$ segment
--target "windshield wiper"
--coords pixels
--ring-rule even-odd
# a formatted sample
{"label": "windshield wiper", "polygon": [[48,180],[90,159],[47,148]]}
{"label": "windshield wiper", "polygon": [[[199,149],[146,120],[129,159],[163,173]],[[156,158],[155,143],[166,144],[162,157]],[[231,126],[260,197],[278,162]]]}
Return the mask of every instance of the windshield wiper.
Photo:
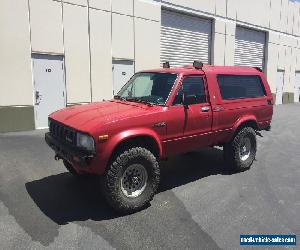
{"label": "windshield wiper", "polygon": [[116,95],[115,94],[114,99],[126,101],[126,98],[122,97],[118,95]]}
{"label": "windshield wiper", "polygon": [[141,103],[151,106],[155,105],[156,104],[145,100],[140,99],[142,98],[134,97],[128,97],[126,98],[125,99],[125,100],[135,102]]}

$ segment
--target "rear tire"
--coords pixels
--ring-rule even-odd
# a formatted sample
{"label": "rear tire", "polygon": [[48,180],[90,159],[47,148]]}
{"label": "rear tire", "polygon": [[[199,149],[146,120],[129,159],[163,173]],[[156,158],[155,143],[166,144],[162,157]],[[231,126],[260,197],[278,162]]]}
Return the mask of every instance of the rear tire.
{"label": "rear tire", "polygon": [[160,172],[159,165],[154,155],[147,149],[140,147],[135,147],[124,151],[117,155],[113,161],[108,167],[104,176],[103,185],[104,196],[109,204],[117,211],[124,214],[132,213],[145,207],[152,199],[159,186],[160,176]]}
{"label": "rear tire", "polygon": [[256,138],[256,134],[253,128],[249,127],[244,127],[246,128],[241,129],[230,142],[224,145],[223,150],[224,158],[229,168],[235,171],[242,171],[246,170],[250,168],[255,158],[256,154],[257,147]]}

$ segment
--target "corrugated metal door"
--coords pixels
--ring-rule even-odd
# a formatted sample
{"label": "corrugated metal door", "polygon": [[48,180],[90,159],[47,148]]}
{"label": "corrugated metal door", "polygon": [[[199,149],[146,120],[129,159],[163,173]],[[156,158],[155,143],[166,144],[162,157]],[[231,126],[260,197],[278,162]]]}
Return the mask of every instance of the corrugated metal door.
{"label": "corrugated metal door", "polygon": [[211,21],[197,17],[191,16],[169,11],[163,10],[161,20],[161,55],[160,60],[162,65],[163,62],[170,61],[171,67],[191,64],[195,60],[199,60],[205,63],[210,63],[211,39]]}
{"label": "corrugated metal door", "polygon": [[264,32],[257,31],[240,27],[237,27],[236,30],[235,45],[235,49],[234,64],[241,66],[249,66],[258,67],[264,69],[265,44],[266,37]]}

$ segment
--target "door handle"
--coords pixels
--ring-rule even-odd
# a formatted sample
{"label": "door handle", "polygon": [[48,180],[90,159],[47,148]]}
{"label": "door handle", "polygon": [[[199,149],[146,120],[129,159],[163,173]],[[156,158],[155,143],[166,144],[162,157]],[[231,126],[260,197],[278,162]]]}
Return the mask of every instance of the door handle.
{"label": "door handle", "polygon": [[39,105],[41,100],[42,95],[38,92],[40,91],[36,91],[35,94],[35,105]]}
{"label": "door handle", "polygon": [[207,112],[211,109],[209,107],[205,106],[206,107],[202,107],[201,110],[203,112]]}

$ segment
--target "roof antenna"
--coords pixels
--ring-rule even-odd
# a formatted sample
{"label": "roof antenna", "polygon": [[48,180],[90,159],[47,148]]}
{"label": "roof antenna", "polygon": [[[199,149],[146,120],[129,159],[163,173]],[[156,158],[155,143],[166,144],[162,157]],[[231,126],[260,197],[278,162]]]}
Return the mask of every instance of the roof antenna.
{"label": "roof antenna", "polygon": [[203,63],[199,61],[195,60],[193,63],[193,67],[196,69],[202,69],[203,65]]}
{"label": "roof antenna", "polygon": [[166,62],[163,63],[163,68],[170,68],[170,64],[168,61]]}

